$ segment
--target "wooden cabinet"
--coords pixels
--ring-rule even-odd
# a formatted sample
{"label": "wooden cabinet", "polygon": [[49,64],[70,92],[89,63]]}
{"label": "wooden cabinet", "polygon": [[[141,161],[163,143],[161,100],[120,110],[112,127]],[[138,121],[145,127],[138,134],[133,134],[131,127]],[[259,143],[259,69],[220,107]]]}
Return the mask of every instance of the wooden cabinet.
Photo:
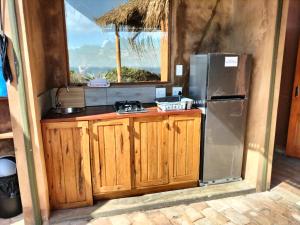
{"label": "wooden cabinet", "polygon": [[46,166],[50,199],[51,208],[68,208],[92,205],[93,202],[91,185],[90,170],[89,143],[88,122],[62,122],[58,123],[46,123],[42,125]]}
{"label": "wooden cabinet", "polygon": [[108,120],[91,122],[91,127],[92,135],[91,133],[92,155],[92,170],[93,190],[93,194],[96,196],[110,192],[122,191],[131,189],[131,155],[130,148],[131,150],[130,135],[130,121],[128,117],[124,119]]}
{"label": "wooden cabinet", "polygon": [[168,117],[163,116],[157,117],[153,117],[137,118],[134,119],[134,147],[135,153],[134,157],[135,167],[135,184],[136,188],[153,186],[160,185],[168,183]]}
{"label": "wooden cabinet", "polygon": [[94,197],[99,199],[110,198],[154,192],[157,191],[196,186],[199,179],[200,145],[200,112],[187,115],[169,115],[165,113],[158,115],[139,116],[132,118],[108,119],[77,122],[44,122],[42,126],[45,152],[46,167],[48,176],[50,203],[53,208],[68,208],[84,206],[92,204]]}
{"label": "wooden cabinet", "polygon": [[200,115],[190,115],[186,116],[182,115],[183,116],[170,116],[169,119],[170,126],[169,147],[169,165],[170,183],[176,183],[192,181],[197,181],[199,178],[200,149]]}

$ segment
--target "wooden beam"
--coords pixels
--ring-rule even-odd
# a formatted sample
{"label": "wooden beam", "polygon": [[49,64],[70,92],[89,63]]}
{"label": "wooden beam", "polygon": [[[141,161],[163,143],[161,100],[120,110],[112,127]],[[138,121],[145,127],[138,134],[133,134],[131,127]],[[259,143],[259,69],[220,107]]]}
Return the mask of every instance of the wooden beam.
{"label": "wooden beam", "polygon": [[0,140],[7,139],[12,139],[13,137],[13,132],[6,132],[8,133],[4,133],[0,134]]}
{"label": "wooden beam", "polygon": [[161,81],[163,82],[167,82],[169,78],[169,40],[168,29],[169,31],[168,24],[168,20],[164,20],[166,21],[161,21],[161,30],[160,49],[160,53],[161,71]]}
{"label": "wooden beam", "polygon": [[119,84],[121,81],[121,57],[120,40],[119,32],[119,28],[116,24],[115,28],[115,32],[116,44],[116,57],[117,73],[117,78]]}
{"label": "wooden beam", "polygon": [[38,97],[41,91],[46,91],[44,88],[48,87],[44,84],[42,90],[40,86],[44,83],[48,82],[45,77],[40,75],[46,74],[47,67],[43,66],[46,59],[44,52],[45,51],[43,43],[44,33],[43,13],[41,13],[43,1],[37,0],[21,0],[19,1],[15,1],[16,7],[18,14],[18,20],[19,38],[23,69],[24,80],[26,96],[28,117],[30,128],[30,132],[32,151],[34,162],[33,166],[35,171],[35,175],[38,180],[37,185],[38,198],[39,202],[39,207],[43,221],[49,220],[50,210],[48,188],[47,178],[43,147],[41,127],[40,123],[41,113]]}
{"label": "wooden beam", "polygon": [[[34,26],[36,32],[31,32],[31,35],[39,33],[39,26],[32,24],[29,18],[26,14],[24,5],[32,7],[30,12],[39,10],[31,10],[37,7],[35,2],[31,4],[26,3],[27,0],[16,1],[10,0],[1,1],[2,12],[4,12],[4,30],[7,35],[13,41],[14,47],[11,41],[9,45],[9,56],[14,79],[8,86],[8,95],[14,140],[15,152],[22,203],[23,209],[23,213],[25,224],[41,224],[40,211],[44,209],[44,220],[48,218],[49,214],[48,191],[47,186],[45,168],[43,171],[43,151],[41,151],[38,137],[42,135],[39,131],[39,112],[36,88],[32,82],[31,75],[33,68],[31,63],[34,61],[36,69],[40,65],[36,59],[29,56],[28,39],[28,35],[30,39],[30,34],[28,30],[29,25]],[[36,42],[30,41],[31,44],[37,48]],[[37,191],[36,177],[39,177],[38,187]],[[39,61],[44,59],[41,57],[37,56]],[[15,65],[18,65],[18,70],[16,70]],[[40,206],[39,199],[42,200]],[[14,51],[17,58],[14,57]]]}
{"label": "wooden beam", "polygon": [[[21,196],[23,211],[23,215],[25,223],[32,224],[34,223],[32,209],[32,200],[30,192],[30,188],[28,174],[26,156],[24,149],[25,144],[24,143],[23,132],[19,124],[21,124],[20,108],[20,104],[18,102],[19,97],[17,91],[17,85],[15,68],[13,65],[12,70],[14,81],[10,83],[7,88],[8,93],[8,97],[10,100],[10,112],[11,116],[12,128],[14,135],[14,142],[15,150],[16,162],[18,173],[19,184]],[[3,28],[7,36],[11,38],[11,29],[9,21],[8,5],[8,1],[1,1],[1,7],[3,14],[2,18],[4,18],[3,22],[4,27]],[[11,42],[10,41],[9,46],[10,51],[8,53],[12,56]]]}
{"label": "wooden beam", "polygon": [[[19,111],[17,112],[19,117],[19,123],[12,126],[13,132],[18,129],[19,130],[20,138],[23,142],[24,146],[19,146],[21,149],[24,162],[16,157],[17,167],[21,165],[25,168],[22,168],[26,174],[28,180],[26,185],[29,186],[29,192],[21,192],[21,198],[26,198],[26,195],[30,195],[32,208],[30,209],[30,213],[24,217],[26,224],[35,224],[37,225],[42,224],[40,210],[39,205],[39,201],[37,193],[37,184],[34,163],[30,130],[30,126],[28,117],[27,104],[25,85],[24,75],[23,70],[24,70],[23,65],[21,49],[19,26],[18,21],[18,13],[20,9],[16,7],[15,0],[10,0],[7,2],[8,8],[8,15],[11,32],[10,35],[9,44],[7,52],[9,59],[10,67],[13,69],[14,66],[14,76],[13,80],[10,80],[10,85],[15,82],[16,94],[16,102],[19,106]],[[25,178],[18,176],[19,181],[20,180]],[[13,104],[8,104],[12,107],[16,105]],[[16,139],[14,139],[14,143],[18,143]],[[17,148],[16,144],[14,148]],[[19,168],[17,172],[20,172]],[[12,111],[10,107],[10,112]],[[17,150],[16,155],[17,157]]]}
{"label": "wooden beam", "polygon": [[273,107],[270,113],[271,119],[270,129],[269,152],[267,159],[268,166],[267,166],[266,189],[269,190],[271,186],[271,179],[273,162],[273,158],[275,141],[276,125],[278,109],[280,89],[281,80],[282,76],[282,70],[284,53],[286,34],[288,16],[288,12],[290,0],[282,1],[282,11],[281,20],[278,24],[278,45],[277,56],[274,60],[274,68],[275,70],[273,76],[274,76],[274,80],[273,103]]}

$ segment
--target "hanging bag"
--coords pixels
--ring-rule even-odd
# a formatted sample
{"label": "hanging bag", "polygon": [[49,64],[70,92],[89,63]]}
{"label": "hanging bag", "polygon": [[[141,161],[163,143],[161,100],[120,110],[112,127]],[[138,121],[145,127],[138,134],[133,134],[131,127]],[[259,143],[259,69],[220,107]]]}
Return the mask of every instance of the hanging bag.
{"label": "hanging bag", "polygon": [[3,30],[3,25],[1,8],[0,6],[0,58],[2,66],[4,80],[7,81],[9,80],[11,83],[13,80],[13,78],[10,66],[9,59],[7,53],[8,43],[8,39]]}

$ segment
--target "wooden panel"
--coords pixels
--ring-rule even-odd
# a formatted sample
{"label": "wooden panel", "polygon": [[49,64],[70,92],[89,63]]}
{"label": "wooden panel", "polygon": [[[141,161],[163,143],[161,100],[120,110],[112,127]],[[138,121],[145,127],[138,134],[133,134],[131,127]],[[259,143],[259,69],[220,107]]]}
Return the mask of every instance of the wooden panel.
{"label": "wooden panel", "polygon": [[91,123],[92,131],[93,132],[91,141],[93,146],[92,153],[92,169],[93,191],[94,196],[102,193],[118,191],[131,189],[131,177],[130,136],[129,118],[125,119],[101,121]]}
{"label": "wooden panel", "polygon": [[289,124],[288,137],[286,150],[286,154],[289,156],[300,158],[300,105],[300,42],[299,40],[298,50],[298,54],[296,70],[294,84],[292,102],[290,118]]}
{"label": "wooden panel", "polygon": [[0,133],[4,133],[11,132],[12,130],[10,114],[9,109],[8,100],[3,98],[0,98],[0,129]]}
{"label": "wooden panel", "polygon": [[137,188],[141,187],[157,185],[164,184],[168,183],[168,117],[164,116],[159,117],[153,117],[139,118],[134,120],[134,134],[135,164],[135,184]]}
{"label": "wooden panel", "polygon": [[[59,92],[59,100],[61,103],[63,108],[64,107],[85,107],[85,99],[84,88],[82,87],[69,87],[69,91],[65,88],[60,89]],[[57,88],[53,88],[52,91],[51,96],[52,94],[52,99],[53,107],[55,107],[55,98],[57,90]]]}
{"label": "wooden panel", "polygon": [[170,116],[169,119],[171,128],[170,132],[169,153],[170,154],[169,163],[170,183],[175,182],[179,182],[194,181],[199,180],[200,149],[200,116],[195,115],[193,116]]}
{"label": "wooden panel", "polygon": [[12,140],[6,140],[13,138],[11,123],[10,116],[8,101],[8,100],[4,98],[0,98],[0,144],[0,156],[5,155],[14,155],[14,146]]}
{"label": "wooden panel", "polygon": [[93,201],[92,199],[91,180],[89,149],[89,145],[88,122],[69,122],[67,123],[49,123],[43,124],[43,133],[45,153],[46,166],[48,178],[48,183],[50,195],[50,203],[53,208],[67,208],[91,205]]}
{"label": "wooden panel", "polygon": [[[45,66],[46,71],[45,78],[43,80],[47,81],[47,87],[58,87],[66,84],[68,80],[69,70],[68,55],[67,48],[65,19],[64,2],[63,0],[55,0],[53,1],[40,1],[40,10],[37,12],[41,13],[43,49]],[[28,3],[27,5],[32,5]],[[32,41],[35,42],[36,40]]]}

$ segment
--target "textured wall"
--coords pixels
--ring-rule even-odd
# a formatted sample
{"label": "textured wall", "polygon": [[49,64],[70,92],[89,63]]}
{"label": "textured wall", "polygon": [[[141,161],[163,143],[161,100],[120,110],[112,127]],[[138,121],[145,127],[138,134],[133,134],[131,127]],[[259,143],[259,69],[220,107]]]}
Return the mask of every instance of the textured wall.
{"label": "textured wall", "polygon": [[235,0],[233,4],[234,5],[233,14],[233,30],[228,40],[228,45],[230,45],[230,50],[251,53],[254,59],[250,97],[249,101],[248,124],[246,138],[246,156],[247,163],[245,166],[246,171],[244,176],[253,181],[257,179],[261,179],[263,168],[262,162],[268,151],[268,123],[270,108],[270,96],[275,93],[270,92],[272,71],[272,66],[274,50],[275,31],[277,12],[277,1],[261,0]]}
{"label": "textured wall", "polygon": [[[232,29],[232,24],[233,8],[232,1],[224,0],[213,0],[209,1],[203,0],[187,0],[183,1],[177,0],[172,1],[171,22],[171,76],[175,85],[184,85],[185,94],[187,90],[189,78],[189,58],[191,54],[209,52],[228,51],[226,39],[228,39]],[[184,73],[183,77],[174,77],[176,64],[180,64],[184,65]]]}
{"label": "textured wall", "polygon": [[171,74],[174,75],[175,64],[183,64],[185,68],[184,76],[180,78],[174,77],[174,84],[184,85],[186,92],[188,86],[189,64],[189,55],[193,53],[206,52],[216,52],[221,51],[226,52],[249,53],[253,55],[254,62],[249,103],[248,125],[246,139],[246,143],[245,160],[247,160],[245,176],[254,182],[257,178],[258,172],[266,149],[267,121],[269,106],[272,63],[274,47],[275,28],[277,11],[277,1],[261,0],[216,0],[212,1],[200,0],[174,0],[172,5],[171,52]]}
{"label": "textured wall", "polygon": [[43,9],[43,27],[44,29],[43,34],[46,64],[46,74],[47,78],[48,88],[58,87],[64,85],[68,79],[68,67],[67,56],[66,35],[65,24],[64,5],[64,1],[62,0],[49,1],[39,0]]}
{"label": "textured wall", "polygon": [[32,80],[34,80],[34,84],[37,91],[37,96],[46,90],[47,90],[50,83],[46,73],[46,65],[45,56],[47,51],[44,47],[44,40],[43,36],[44,28],[43,19],[42,19],[44,15],[41,4],[40,5],[40,0],[31,0],[29,4],[25,4],[25,10],[30,12],[30,17],[26,17],[27,26],[26,31],[31,34],[26,37],[28,42],[33,44],[29,46],[30,62],[32,70]]}
{"label": "textured wall", "polygon": [[32,78],[37,91],[37,96],[52,88],[65,84],[67,77],[67,70],[65,38],[64,15],[63,0],[48,1],[38,0],[30,0],[30,4],[25,4],[25,12],[31,16],[26,17],[27,25],[26,29],[29,34],[27,38],[28,43],[34,43],[29,46],[30,61],[32,73]]}

